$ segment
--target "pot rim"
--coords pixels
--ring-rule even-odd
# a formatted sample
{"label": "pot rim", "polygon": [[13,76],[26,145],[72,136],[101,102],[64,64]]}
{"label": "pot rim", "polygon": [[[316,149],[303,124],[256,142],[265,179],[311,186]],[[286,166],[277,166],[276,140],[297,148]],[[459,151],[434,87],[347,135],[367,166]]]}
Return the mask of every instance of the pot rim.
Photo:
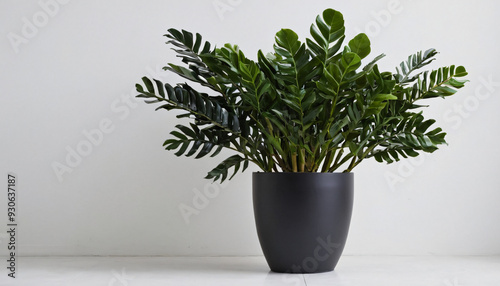
{"label": "pot rim", "polygon": [[292,174],[300,176],[301,175],[354,175],[354,172],[349,172],[345,173],[343,172],[271,172],[255,171],[257,172],[252,172],[252,174],[257,175],[269,175],[273,174],[278,175],[292,175]]}

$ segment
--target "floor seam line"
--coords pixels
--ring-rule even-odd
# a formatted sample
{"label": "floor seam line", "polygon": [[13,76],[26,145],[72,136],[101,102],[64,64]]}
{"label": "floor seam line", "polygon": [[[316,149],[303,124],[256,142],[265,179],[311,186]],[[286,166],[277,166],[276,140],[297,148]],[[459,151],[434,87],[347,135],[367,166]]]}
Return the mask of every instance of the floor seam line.
{"label": "floor seam line", "polygon": [[305,286],[307,286],[307,282],[304,274],[300,274],[302,275]]}

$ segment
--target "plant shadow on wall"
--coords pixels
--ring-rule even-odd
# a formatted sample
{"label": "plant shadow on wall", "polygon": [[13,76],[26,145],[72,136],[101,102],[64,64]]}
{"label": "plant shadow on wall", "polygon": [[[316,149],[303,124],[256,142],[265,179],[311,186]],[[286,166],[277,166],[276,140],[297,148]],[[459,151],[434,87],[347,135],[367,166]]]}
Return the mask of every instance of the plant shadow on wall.
{"label": "plant shadow on wall", "polygon": [[[256,61],[247,58],[237,45],[226,44],[220,48],[213,48],[209,42],[204,42],[201,35],[171,28],[166,36],[184,65],[170,64],[164,68],[198,85],[213,90],[213,95],[197,91],[196,87],[186,82],[173,85],[145,77],[142,84],[137,84],[138,97],[145,98],[147,103],[161,103],[157,109],[181,110],[177,117],[193,119],[189,125],[178,125],[164,145],[167,150],[176,150],[175,155],[199,158],[218,155],[224,147],[238,153],[224,160],[207,174],[207,179],[224,181],[231,178],[240,170],[245,170],[251,161],[265,172],[253,173],[253,204],[258,236],[265,257],[273,272],[314,273],[332,271],[338,262],[346,241],[351,217],[353,200],[353,169],[366,159],[373,158],[380,162],[392,163],[402,158],[418,156],[422,152],[434,152],[439,144],[445,144],[445,134],[440,127],[432,127],[436,120],[423,118],[421,102],[431,98],[451,96],[465,85],[467,72],[463,66],[449,66],[422,72],[418,71],[433,61],[437,52],[433,49],[411,55],[396,68],[396,72],[380,72],[377,63],[384,55],[377,56],[366,65],[361,64],[371,51],[369,38],[362,32],[344,45],[345,35],[344,20],[341,13],[327,8],[310,27],[311,38],[301,42],[297,34],[289,29],[282,29],[277,34],[273,52],[266,55],[259,50]],[[319,243],[328,245],[327,252]]]}
{"label": "plant shadow on wall", "polygon": [[396,73],[379,71],[377,61],[385,56],[381,54],[362,67],[362,60],[370,54],[370,41],[364,33],[358,34],[344,46],[345,32],[343,16],[337,11],[328,8],[310,28],[312,39],[301,42],[293,30],[283,29],[277,33],[273,52],[266,55],[259,50],[256,61],[247,58],[237,45],[226,44],[220,48],[213,48],[209,42],[203,42],[200,34],[195,35],[185,30],[169,29],[166,36],[185,66],[170,63],[165,69],[175,73],[192,82],[214,90],[212,95],[199,92],[187,82],[174,85],[143,77],[143,85],[137,84],[138,97],[146,98],[148,103],[163,103],[156,109],[181,110],[179,118],[186,117],[193,119],[189,126],[177,125],[172,138],[164,142],[166,150],[176,150],[175,155],[195,156],[196,160],[207,155],[216,156],[224,147],[240,154],[229,157],[209,172],[206,178],[224,181],[233,167],[233,176],[252,162],[265,172],[334,172],[343,167],[343,172],[351,172],[363,159],[374,158],[380,162],[391,163],[400,159],[419,155],[419,151],[430,152],[437,150],[437,145],[445,143],[445,134],[441,128],[430,128],[436,120],[425,118],[419,110],[426,106],[419,104],[427,99],[452,95],[467,82],[458,78],[468,75],[463,66],[449,66],[430,71],[418,72],[421,68],[433,61],[437,52],[433,49],[411,55],[396,68]]}

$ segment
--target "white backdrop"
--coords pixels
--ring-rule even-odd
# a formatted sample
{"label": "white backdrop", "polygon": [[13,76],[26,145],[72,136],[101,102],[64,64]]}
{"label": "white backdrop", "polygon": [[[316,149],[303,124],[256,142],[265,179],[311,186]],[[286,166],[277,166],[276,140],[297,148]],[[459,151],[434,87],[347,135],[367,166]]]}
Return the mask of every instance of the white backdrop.
{"label": "white backdrop", "polygon": [[[344,254],[443,255],[467,254],[476,255],[500,254],[500,196],[498,115],[500,80],[498,69],[499,23],[500,4],[496,1],[416,1],[406,0],[322,1],[214,0],[166,1],[78,1],[58,0],[24,1],[4,0],[0,2],[0,119],[0,174],[16,173],[19,180],[18,193],[19,255],[261,255],[252,214],[251,189],[251,168],[226,185],[211,184],[202,177],[224,157],[197,160],[176,157],[161,146],[176,123],[175,115],[164,111],[153,112],[154,107],[135,100],[134,86],[144,74],[172,82],[181,81],[177,77],[161,71],[161,67],[176,59],[162,36],[170,26],[200,32],[206,39],[219,46],[227,42],[240,45],[249,57],[255,59],[257,50],[271,51],[275,32],[284,27],[295,29],[304,40],[316,15],[331,6],[344,14],[349,39],[359,32],[367,32],[372,42],[371,58],[383,52],[388,55],[380,63],[381,69],[391,70],[411,53],[433,47],[441,52],[433,67],[455,64],[466,65],[470,83],[453,98],[433,100],[426,113],[448,132],[448,145],[431,155],[390,165],[367,161],[355,170],[355,206],[350,234]],[[6,193],[0,194],[0,254],[6,254]],[[190,217],[183,217],[179,208],[192,210]]]}

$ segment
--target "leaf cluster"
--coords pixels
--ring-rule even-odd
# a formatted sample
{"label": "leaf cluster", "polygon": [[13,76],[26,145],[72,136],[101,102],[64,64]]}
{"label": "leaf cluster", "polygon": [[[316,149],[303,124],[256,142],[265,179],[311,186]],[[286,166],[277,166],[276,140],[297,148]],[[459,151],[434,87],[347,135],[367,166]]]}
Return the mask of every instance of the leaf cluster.
{"label": "leaf cluster", "polygon": [[[239,153],[226,159],[208,173],[207,178],[222,181],[244,169],[252,162],[266,172],[333,172],[343,168],[343,172],[351,172],[363,159],[373,158],[380,162],[392,163],[403,158],[418,156],[420,152],[434,152],[438,145],[446,143],[443,129],[434,126],[435,120],[423,118],[419,101],[437,97],[448,97],[464,86],[466,80],[459,79],[467,74],[465,67],[453,65],[421,73],[420,69],[433,61],[437,52],[433,49],[411,55],[397,67],[395,73],[379,71],[377,63],[384,55],[379,55],[363,66],[362,61],[371,53],[370,41],[364,33],[359,34],[345,44],[345,31],[343,14],[329,8],[317,17],[310,29],[311,37],[302,42],[294,31],[282,28],[276,35],[272,53],[258,52],[256,61],[247,58],[238,46],[227,44],[217,49],[199,35],[183,30],[169,29],[165,36],[182,61],[182,66],[171,63],[165,68],[189,81],[173,85],[144,77],[142,84],[137,84],[138,97],[145,98],[147,103],[160,103],[159,109],[183,111],[177,117],[188,117],[193,120],[188,126],[178,125],[164,145],[167,150],[176,150],[175,155],[199,158],[217,155],[224,147]],[[211,95],[196,91],[192,83],[210,88]]]}

